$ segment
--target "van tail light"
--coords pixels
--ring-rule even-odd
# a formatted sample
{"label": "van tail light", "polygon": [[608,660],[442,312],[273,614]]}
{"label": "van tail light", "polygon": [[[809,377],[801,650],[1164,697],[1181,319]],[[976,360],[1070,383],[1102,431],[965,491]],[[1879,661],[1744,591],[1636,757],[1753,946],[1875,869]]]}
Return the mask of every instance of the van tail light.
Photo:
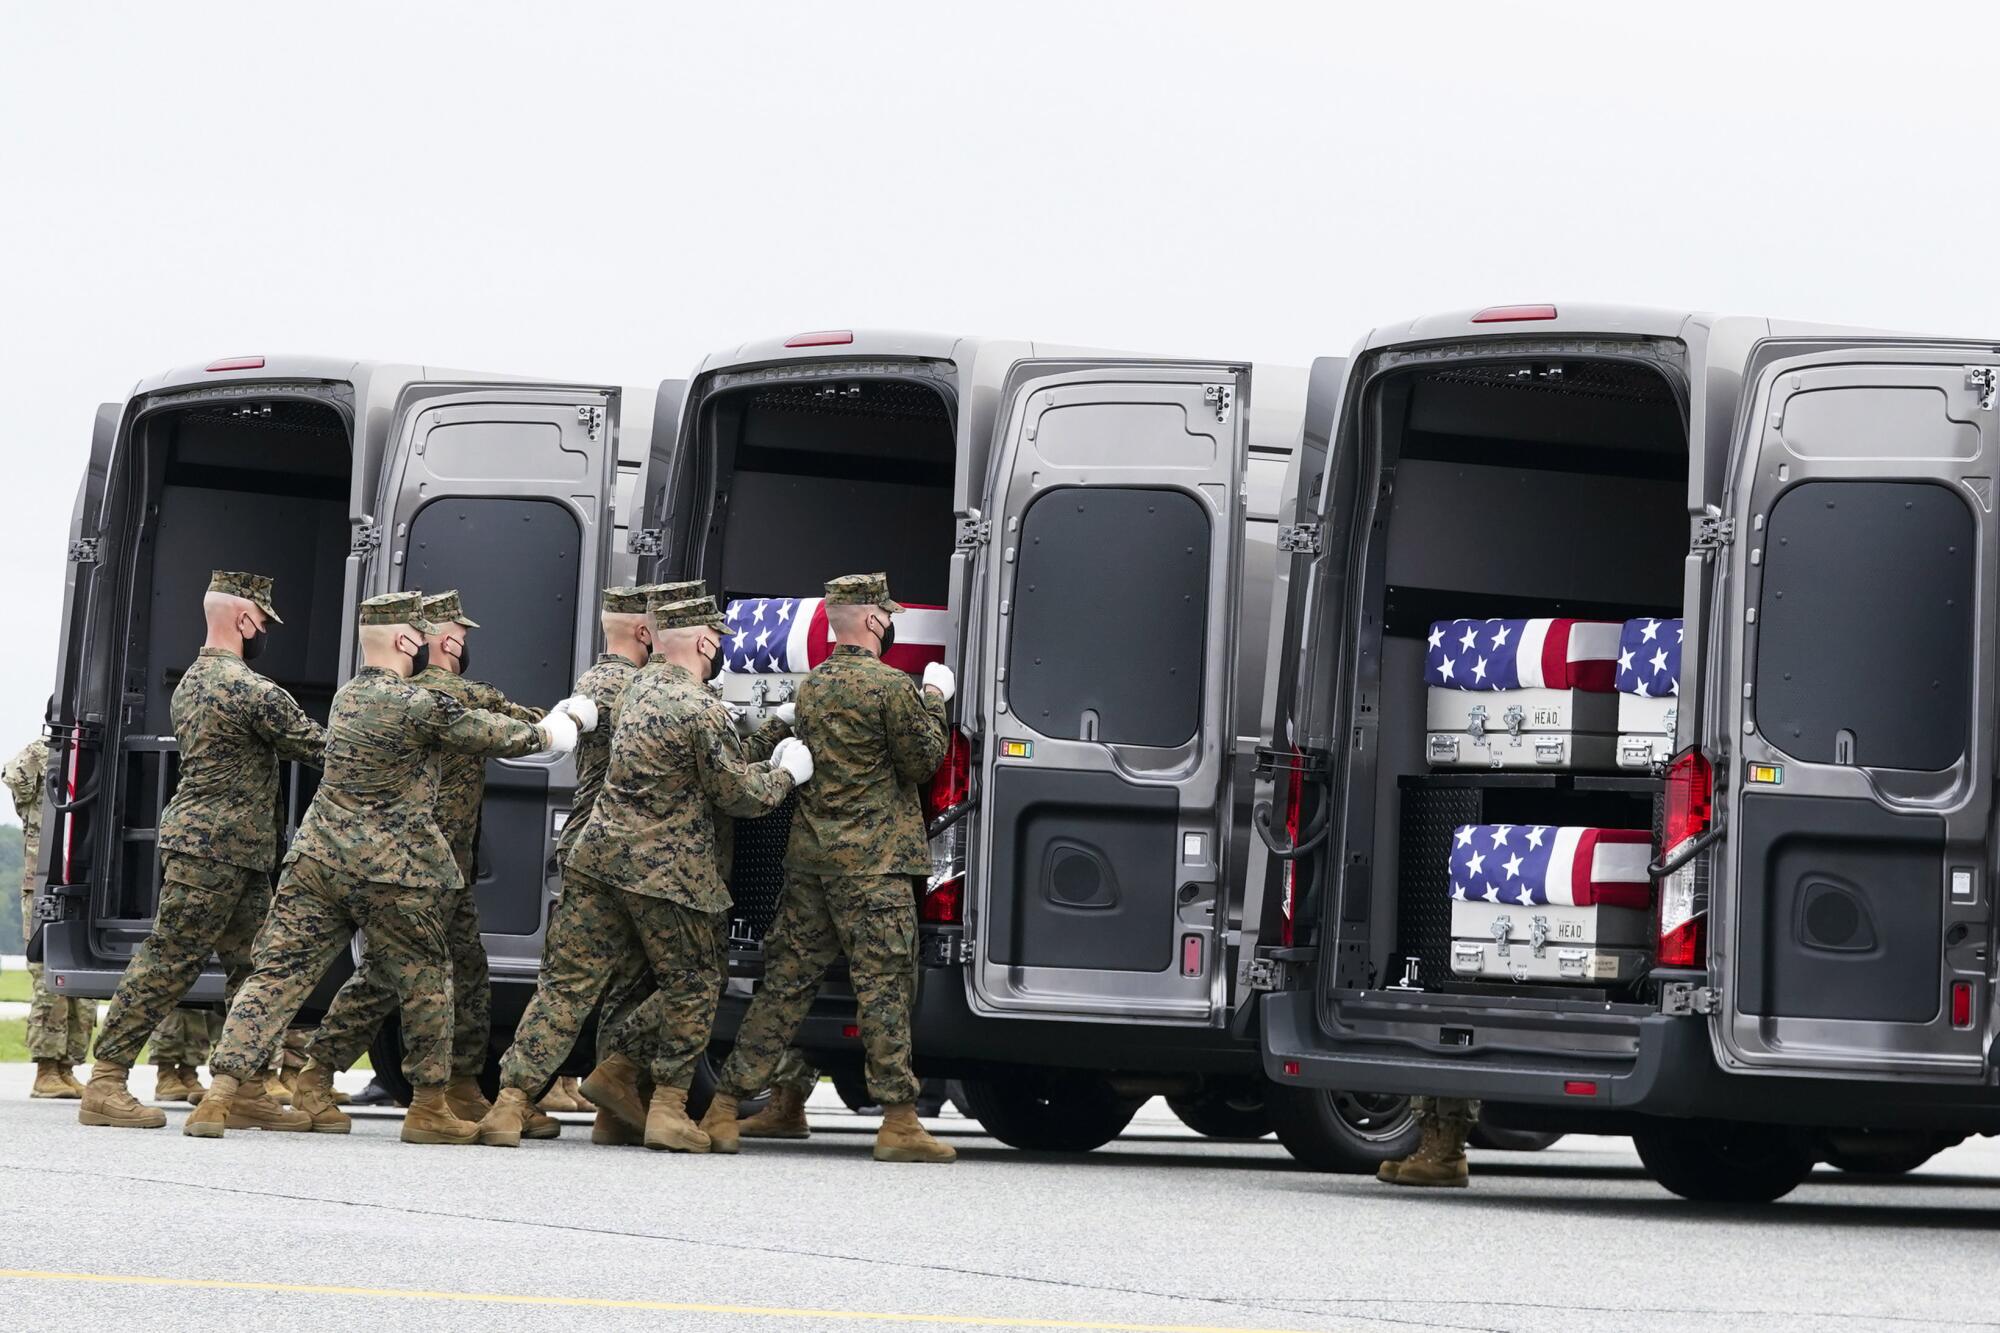
{"label": "van tail light", "polygon": [[[1708,858],[1698,854],[1660,880],[1658,891],[1659,911],[1656,962],[1661,967],[1702,968],[1707,963]],[[1690,841],[1707,833],[1713,821],[1713,768],[1705,755],[1698,749],[1688,749],[1674,758],[1666,769],[1661,857],[1665,858]]]}
{"label": "van tail light", "polygon": [[956,926],[964,924],[963,909],[964,878],[962,874],[942,881],[934,880],[928,884],[918,904],[918,919],[922,925]]}
{"label": "van tail light", "polygon": [[926,788],[926,813],[929,820],[935,820],[969,799],[971,788],[972,753],[970,742],[963,731],[952,729],[947,749],[941,764]]}
{"label": "van tail light", "polygon": [[852,332],[847,330],[826,330],[801,333],[788,338],[783,345],[787,348],[801,348],[852,344],[854,337]]}
{"label": "van tail light", "polygon": [[1488,323],[1537,321],[1557,319],[1557,308],[1550,304],[1523,304],[1490,307],[1483,309],[1473,316],[1470,322],[1479,324]]}
{"label": "van tail light", "polygon": [[[1297,847],[1302,826],[1303,786],[1303,754],[1295,747],[1292,752],[1294,761],[1285,777],[1285,793],[1284,820],[1288,846]],[[1285,948],[1295,944],[1295,908],[1297,900],[1297,879],[1300,861],[1295,857],[1282,861],[1284,878],[1281,908],[1280,942]]]}
{"label": "van tail light", "polygon": [[211,373],[264,368],[267,362],[263,356],[242,356],[220,359],[207,365],[204,371]]}
{"label": "van tail light", "polygon": [[[918,919],[922,925],[961,926],[965,924],[965,885],[970,819],[961,817],[930,840],[931,872],[918,903]],[[972,791],[973,752],[969,738],[961,730],[951,729],[945,756],[925,792],[927,820],[934,821],[969,802]]]}

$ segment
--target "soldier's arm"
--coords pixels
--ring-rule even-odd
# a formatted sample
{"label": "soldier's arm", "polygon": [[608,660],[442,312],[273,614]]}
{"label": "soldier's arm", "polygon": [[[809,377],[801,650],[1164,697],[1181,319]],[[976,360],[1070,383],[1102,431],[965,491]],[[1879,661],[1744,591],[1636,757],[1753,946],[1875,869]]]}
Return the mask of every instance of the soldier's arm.
{"label": "soldier's arm", "polygon": [[793,734],[788,724],[775,717],[770,717],[741,743],[741,753],[746,760],[760,763],[768,761],[778,742]]}
{"label": "soldier's arm", "polygon": [[753,817],[773,811],[793,789],[790,775],[783,770],[772,768],[765,763],[746,760],[722,707],[718,704],[714,710],[692,719],[693,733],[690,737],[699,784],[716,808],[735,818]]}
{"label": "soldier's arm", "polygon": [[514,703],[498,688],[486,683],[467,681],[470,688],[470,706],[479,710],[501,714],[519,721],[530,723],[540,722],[546,711]]}
{"label": "soldier's arm", "polygon": [[413,726],[435,746],[452,752],[479,757],[515,757],[535,753],[545,748],[542,734],[536,726],[498,713],[468,708],[441,692],[419,689],[411,702],[409,715]]}
{"label": "soldier's arm", "polygon": [[277,685],[267,683],[247,709],[247,721],[252,730],[273,746],[279,758],[300,762],[316,768],[321,766],[326,733],[323,727],[306,714],[289,692]]}
{"label": "soldier's arm", "polygon": [[948,724],[944,700],[934,692],[921,690],[913,679],[906,677],[890,685],[885,702],[885,720],[891,761],[899,779],[907,783],[921,783],[935,775],[948,747]]}

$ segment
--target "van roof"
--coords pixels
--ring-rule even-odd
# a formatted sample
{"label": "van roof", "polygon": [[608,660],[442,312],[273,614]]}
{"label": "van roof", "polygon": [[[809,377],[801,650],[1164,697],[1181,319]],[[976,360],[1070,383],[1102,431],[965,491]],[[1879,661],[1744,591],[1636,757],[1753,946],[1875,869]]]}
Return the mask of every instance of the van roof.
{"label": "van roof", "polygon": [[1555,302],[1477,307],[1422,316],[1376,327],[1363,339],[1360,350],[1367,351],[1402,345],[1487,338],[1604,336],[1682,338],[1692,326],[1736,334],[1746,343],[1767,336],[1832,336],[1909,337],[1913,335],[1862,327],[1620,304]]}
{"label": "van roof", "polygon": [[461,370],[443,367],[310,354],[281,353],[265,355],[224,356],[208,362],[183,365],[139,381],[129,394],[134,397],[158,391],[213,386],[235,382],[313,380],[353,382],[365,376],[384,376],[391,381],[442,381],[473,383],[519,383],[584,386],[586,382],[554,377]]}
{"label": "van roof", "polygon": [[825,362],[831,360],[950,360],[965,364],[984,359],[982,353],[998,349],[1006,361],[1029,358],[1067,358],[1140,362],[1249,364],[1248,360],[1208,355],[1175,355],[1010,338],[988,337],[909,330],[856,328],[807,331],[748,341],[709,353],[695,372],[701,374],[788,362]]}

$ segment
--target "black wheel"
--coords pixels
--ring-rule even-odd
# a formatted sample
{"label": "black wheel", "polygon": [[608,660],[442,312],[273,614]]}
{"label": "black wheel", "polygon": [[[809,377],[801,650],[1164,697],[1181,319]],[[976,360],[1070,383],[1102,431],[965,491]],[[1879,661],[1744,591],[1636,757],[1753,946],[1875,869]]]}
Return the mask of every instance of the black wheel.
{"label": "black wheel", "polygon": [[1021,1150],[1077,1153],[1092,1151],[1118,1137],[1136,1113],[1141,1101],[1117,1095],[1103,1079],[1091,1075],[1029,1070],[1002,1078],[962,1080],[964,1106],[994,1139]]}
{"label": "black wheel", "polygon": [[921,1080],[919,1096],[915,1105],[917,1114],[922,1118],[932,1118],[940,1114],[948,1098],[948,1084],[944,1079],[926,1078]]}
{"label": "black wheel", "polygon": [[1269,1084],[1264,1095],[1277,1137],[1296,1160],[1312,1170],[1341,1173],[1373,1173],[1383,1161],[1402,1158],[1414,1151],[1421,1134],[1405,1095],[1364,1094]]}
{"label": "black wheel", "polygon": [[1233,1084],[1212,1087],[1192,1096],[1167,1098],[1167,1105],[1187,1127],[1207,1137],[1229,1140],[1257,1140],[1273,1132],[1272,1118],[1266,1105],[1262,1086],[1257,1084]]}
{"label": "black wheel", "polygon": [[962,1081],[954,1079],[947,1082],[947,1100],[963,1117],[970,1119],[974,1118],[973,1113],[968,1106]]}
{"label": "black wheel", "polygon": [[1514,1129],[1494,1126],[1481,1119],[1473,1128],[1468,1139],[1469,1146],[1490,1150],[1518,1152],[1537,1152],[1545,1150],[1563,1137],[1562,1133]]}
{"label": "black wheel", "polygon": [[1957,1142],[1957,1138],[1928,1134],[1861,1130],[1837,1132],[1829,1135],[1823,1155],[1827,1163],[1845,1172],[1874,1175],[1901,1175],[1920,1167],[1941,1151]]}
{"label": "black wheel", "polygon": [[858,1113],[868,1110],[880,1110],[869,1096],[864,1076],[859,1070],[843,1070],[833,1072],[830,1076],[837,1094],[850,1111]]}
{"label": "black wheel", "polygon": [[1674,1194],[1693,1201],[1742,1204],[1772,1202],[1787,1195],[1805,1179],[1814,1165],[1814,1154],[1803,1135],[1788,1127],[1734,1122],[1700,1121],[1659,1121],[1634,1133],[1633,1139],[1642,1162],[1655,1181]]}
{"label": "black wheel", "polygon": [[369,1053],[375,1079],[388,1089],[399,1104],[407,1106],[412,1098],[412,1088],[403,1071],[401,1031],[399,1019],[393,1015],[378,1028]]}

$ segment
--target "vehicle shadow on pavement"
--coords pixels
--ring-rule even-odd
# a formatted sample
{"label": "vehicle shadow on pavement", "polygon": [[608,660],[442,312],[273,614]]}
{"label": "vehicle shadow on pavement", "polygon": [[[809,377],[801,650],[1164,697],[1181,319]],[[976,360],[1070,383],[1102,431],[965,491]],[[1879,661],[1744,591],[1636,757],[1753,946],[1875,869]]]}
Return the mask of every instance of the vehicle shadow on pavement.
{"label": "vehicle shadow on pavement", "polygon": [[[1767,1205],[1720,1205],[1689,1202],[1662,1191],[1654,1198],[1568,1197],[1523,1194],[1513,1191],[1481,1191],[1476,1186],[1464,1191],[1415,1191],[1384,1186],[1380,1197],[1406,1202],[1518,1212],[1524,1208],[1543,1213],[1557,1212],[1594,1218],[1650,1222],[1753,1222],[1759,1227],[1782,1226],[1822,1228],[1830,1226],[1978,1231],[2000,1231],[2000,1207],[1929,1207],[1922,1204],[1863,1204],[1795,1196]],[[1967,1183],[1983,1185],[1991,1182],[1976,1180]]]}

